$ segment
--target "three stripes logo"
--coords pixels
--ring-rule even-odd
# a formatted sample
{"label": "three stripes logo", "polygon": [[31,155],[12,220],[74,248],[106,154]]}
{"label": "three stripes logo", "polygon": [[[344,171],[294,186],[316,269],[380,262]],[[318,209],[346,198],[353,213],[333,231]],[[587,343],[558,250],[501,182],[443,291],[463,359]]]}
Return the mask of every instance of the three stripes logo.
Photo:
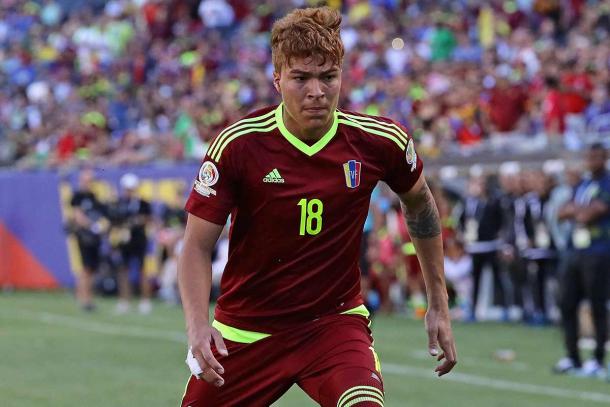
{"label": "three stripes logo", "polygon": [[282,177],[276,167],[272,171],[263,178],[263,182],[266,183],[283,183],[286,181]]}
{"label": "three stripes logo", "polygon": [[245,135],[256,133],[266,133],[277,129],[277,125],[275,117],[275,110],[271,110],[271,111],[259,116],[243,119],[231,125],[223,130],[214,140],[208,149],[207,154],[210,159],[216,162],[219,162],[223,152],[228,146],[232,142],[236,139]]}

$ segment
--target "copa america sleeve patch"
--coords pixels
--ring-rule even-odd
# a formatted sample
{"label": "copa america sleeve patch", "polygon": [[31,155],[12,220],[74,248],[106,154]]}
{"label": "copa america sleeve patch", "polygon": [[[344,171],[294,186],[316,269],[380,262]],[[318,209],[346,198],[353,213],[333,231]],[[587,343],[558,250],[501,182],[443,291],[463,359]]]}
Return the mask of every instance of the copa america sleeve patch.
{"label": "copa america sleeve patch", "polygon": [[209,197],[211,195],[216,195],[216,190],[211,187],[219,181],[219,172],[215,164],[209,161],[205,161],[202,165],[199,171],[198,178],[194,184],[194,188],[196,192],[205,197]]}
{"label": "copa america sleeve patch", "polygon": [[406,150],[406,159],[407,163],[411,165],[411,172],[415,171],[415,170],[417,166],[417,154],[415,150],[413,139],[409,139],[409,141]]}

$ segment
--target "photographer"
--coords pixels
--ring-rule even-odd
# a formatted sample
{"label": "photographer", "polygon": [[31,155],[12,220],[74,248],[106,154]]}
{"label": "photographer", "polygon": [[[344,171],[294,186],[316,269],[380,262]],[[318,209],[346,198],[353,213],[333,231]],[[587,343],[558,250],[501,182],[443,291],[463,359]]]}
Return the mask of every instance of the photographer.
{"label": "photographer", "polygon": [[77,240],[82,262],[82,268],[77,276],[76,298],[83,310],[92,312],[95,308],[92,289],[94,275],[98,268],[100,260],[100,251],[103,234],[108,230],[107,212],[106,207],[99,202],[91,188],[94,178],[93,170],[85,169],[79,174],[79,185],[70,202],[72,212],[68,228],[70,232],[74,234]]}

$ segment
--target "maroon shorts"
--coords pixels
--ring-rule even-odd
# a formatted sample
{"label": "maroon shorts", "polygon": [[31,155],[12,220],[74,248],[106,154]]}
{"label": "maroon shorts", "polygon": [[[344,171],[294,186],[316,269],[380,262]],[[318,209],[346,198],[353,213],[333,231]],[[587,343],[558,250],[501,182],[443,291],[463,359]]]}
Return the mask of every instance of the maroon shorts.
{"label": "maroon shorts", "polygon": [[249,407],[268,406],[280,398],[295,383],[321,406],[343,407],[348,405],[354,407],[383,407],[383,383],[378,360],[372,346],[373,341],[367,318],[357,315],[333,315],[303,324],[300,328],[283,331],[250,344],[237,343],[225,340],[230,355],[217,360],[224,366],[224,385],[218,388],[191,375],[182,402],[182,407],[227,407],[234,406]]}

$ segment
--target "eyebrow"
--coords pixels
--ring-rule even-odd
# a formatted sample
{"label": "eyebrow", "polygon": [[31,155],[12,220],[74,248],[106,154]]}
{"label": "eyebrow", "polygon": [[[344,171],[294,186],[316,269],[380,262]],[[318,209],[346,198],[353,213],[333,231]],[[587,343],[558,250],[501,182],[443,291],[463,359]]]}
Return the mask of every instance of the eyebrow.
{"label": "eyebrow", "polygon": [[[312,75],[313,73],[308,71],[304,71],[296,69],[292,69],[289,73],[289,74],[294,75]],[[337,68],[332,68],[327,70],[320,73],[320,75],[325,75],[338,72],[340,70]]]}

